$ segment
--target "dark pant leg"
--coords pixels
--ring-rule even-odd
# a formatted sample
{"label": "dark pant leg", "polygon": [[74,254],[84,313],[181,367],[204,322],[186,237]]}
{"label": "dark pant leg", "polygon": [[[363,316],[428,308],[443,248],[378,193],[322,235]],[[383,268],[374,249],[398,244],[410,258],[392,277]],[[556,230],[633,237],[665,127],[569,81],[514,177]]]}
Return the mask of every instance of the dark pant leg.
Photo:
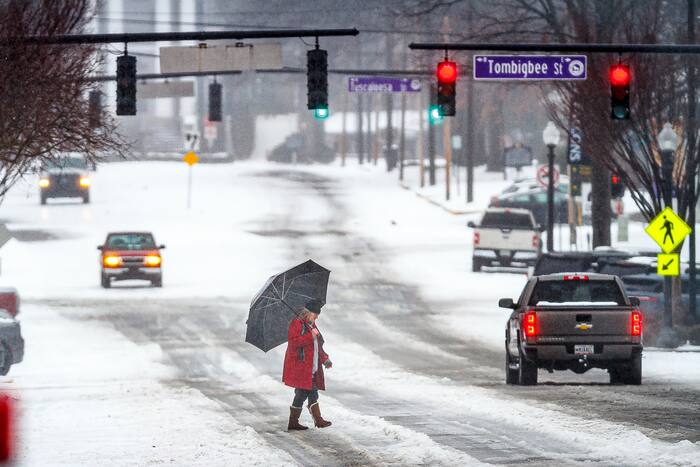
{"label": "dark pant leg", "polygon": [[294,407],[299,408],[303,407],[304,402],[309,396],[311,391],[307,391],[303,389],[297,389],[299,388],[295,389],[295,394],[292,405]]}
{"label": "dark pant leg", "polygon": [[313,405],[318,402],[319,395],[317,389],[313,389],[315,390],[309,391],[308,398],[308,403],[309,407]]}

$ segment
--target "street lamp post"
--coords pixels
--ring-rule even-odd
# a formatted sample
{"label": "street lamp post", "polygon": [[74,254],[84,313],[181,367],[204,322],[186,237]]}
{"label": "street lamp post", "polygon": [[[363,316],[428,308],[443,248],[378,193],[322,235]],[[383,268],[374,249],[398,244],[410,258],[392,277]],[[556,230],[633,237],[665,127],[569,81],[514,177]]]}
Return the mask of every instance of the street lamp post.
{"label": "street lamp post", "polygon": [[[665,123],[662,130],[657,137],[658,144],[661,151],[662,161],[661,168],[663,185],[662,190],[664,203],[666,207],[673,208],[673,176],[674,154],[680,142],[680,139],[672,127],[670,123]],[[672,278],[669,276],[664,276],[664,313],[662,329],[659,336],[658,345],[662,347],[675,347],[678,338],[673,328],[673,309],[672,286]]]}
{"label": "street lamp post", "polygon": [[554,123],[550,121],[547,124],[543,132],[543,140],[548,149],[548,174],[547,197],[547,206],[548,210],[547,223],[547,251],[552,253],[554,244],[553,240],[554,220],[554,161],[555,157],[554,148],[559,144],[560,135]]}

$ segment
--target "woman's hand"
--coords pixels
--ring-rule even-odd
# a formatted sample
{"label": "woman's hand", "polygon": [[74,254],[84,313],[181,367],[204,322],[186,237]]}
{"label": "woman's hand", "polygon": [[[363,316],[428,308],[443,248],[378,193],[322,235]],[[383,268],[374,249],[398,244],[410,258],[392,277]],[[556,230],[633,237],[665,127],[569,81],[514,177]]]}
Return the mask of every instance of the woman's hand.
{"label": "woman's hand", "polygon": [[327,361],[323,363],[324,367],[328,369],[332,368],[333,365],[331,360],[329,359],[330,360],[325,360]]}
{"label": "woman's hand", "polygon": [[319,333],[318,329],[314,328],[311,328],[311,332],[313,336],[317,337],[319,334]]}

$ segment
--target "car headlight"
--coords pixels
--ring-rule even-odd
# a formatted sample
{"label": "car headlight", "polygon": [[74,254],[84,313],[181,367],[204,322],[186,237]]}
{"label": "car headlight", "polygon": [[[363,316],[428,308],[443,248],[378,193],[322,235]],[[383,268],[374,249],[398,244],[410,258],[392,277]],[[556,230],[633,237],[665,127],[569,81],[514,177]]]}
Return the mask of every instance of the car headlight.
{"label": "car headlight", "polygon": [[117,267],[121,265],[122,265],[122,258],[118,256],[110,255],[103,257],[103,263],[105,267]]}
{"label": "car headlight", "polygon": [[91,181],[89,177],[81,177],[79,181],[80,186],[83,187],[88,187],[91,185]]}
{"label": "car headlight", "polygon": [[50,182],[48,178],[41,178],[39,182],[39,186],[42,188],[47,188],[50,186]]}
{"label": "car headlight", "polygon": [[157,267],[161,265],[162,260],[160,256],[158,255],[148,255],[144,258],[144,262],[145,266],[153,267]]}

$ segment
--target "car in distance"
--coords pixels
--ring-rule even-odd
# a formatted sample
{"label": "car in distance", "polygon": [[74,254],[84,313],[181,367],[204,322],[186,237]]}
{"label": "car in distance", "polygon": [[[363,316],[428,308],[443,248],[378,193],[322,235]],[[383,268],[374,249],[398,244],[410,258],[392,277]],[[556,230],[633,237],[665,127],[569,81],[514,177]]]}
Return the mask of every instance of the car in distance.
{"label": "car in distance", "polygon": [[6,310],[13,318],[19,313],[20,309],[20,299],[16,288],[12,287],[0,287],[0,309]]}
{"label": "car in distance", "polygon": [[499,300],[499,307],[512,309],[505,331],[505,362],[506,384],[537,385],[539,367],[552,372],[556,370],[571,370],[580,375],[592,368],[600,368],[608,371],[611,384],[626,384],[639,385],[642,381],[642,337],[643,317],[638,308],[640,303],[636,297],[628,298],[621,282],[617,276],[584,272],[543,275],[530,278],[516,304],[509,297]]}
{"label": "car in distance", "polygon": [[531,211],[523,209],[497,208],[490,208],[485,211],[479,225],[469,221],[467,225],[473,229],[473,256],[472,263],[474,272],[479,272],[485,266],[510,266],[521,267],[534,266],[541,251],[541,227],[536,223]]}
{"label": "car in distance", "polygon": [[12,365],[19,363],[23,360],[24,350],[24,341],[21,334],[20,324],[6,309],[0,309],[0,375],[4,376],[8,373]]}
{"label": "car in distance", "polygon": [[90,192],[91,180],[89,174],[87,162],[84,157],[72,156],[65,156],[49,162],[43,165],[40,174],[39,182],[40,192],[40,200],[42,205],[46,205],[48,198],[82,198],[83,203],[89,203],[90,199]]}
{"label": "car in distance", "polygon": [[156,244],[153,234],[149,232],[114,232],[108,234],[103,245],[97,247],[101,252],[100,258],[101,270],[101,285],[105,288],[111,287],[111,282],[134,279],[150,281],[153,287],[162,287],[162,257],[160,251],[166,246]]}

